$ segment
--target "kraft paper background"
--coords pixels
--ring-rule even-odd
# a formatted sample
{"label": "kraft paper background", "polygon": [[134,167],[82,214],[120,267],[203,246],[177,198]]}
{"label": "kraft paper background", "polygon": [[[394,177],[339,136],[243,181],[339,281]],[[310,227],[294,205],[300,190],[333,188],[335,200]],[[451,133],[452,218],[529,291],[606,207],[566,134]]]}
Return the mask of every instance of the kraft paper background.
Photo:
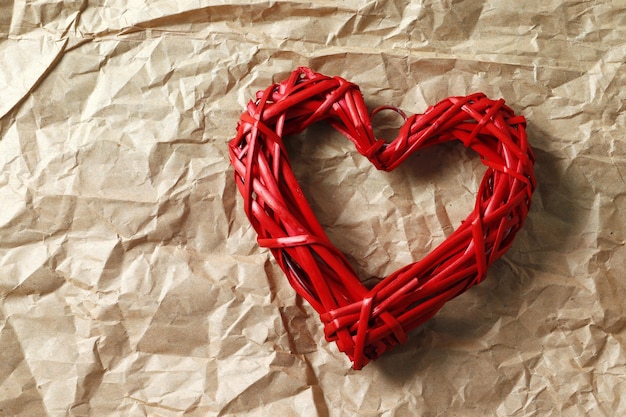
{"label": "kraft paper background", "polygon": [[[0,11],[0,416],[611,416],[626,415],[626,223],[626,1],[588,1],[268,1],[121,0],[3,1]],[[258,247],[233,181],[226,150],[241,112],[253,93],[283,79],[300,64],[359,83],[370,108],[389,103],[415,114],[448,96],[482,91],[505,102],[528,119],[529,139],[536,152],[538,186],[529,217],[511,250],[491,268],[487,280],[446,305],[433,320],[410,334],[409,341],[360,371],[352,371],[348,359],[325,340],[316,312],[292,291],[268,251]],[[391,174],[379,173],[339,134],[320,124],[287,141],[295,173],[332,241],[345,252],[363,279],[383,276],[422,257],[446,238],[470,210],[484,169],[477,156],[458,145],[445,145],[419,153]],[[381,114],[374,119],[380,137],[392,137],[400,119]]]}

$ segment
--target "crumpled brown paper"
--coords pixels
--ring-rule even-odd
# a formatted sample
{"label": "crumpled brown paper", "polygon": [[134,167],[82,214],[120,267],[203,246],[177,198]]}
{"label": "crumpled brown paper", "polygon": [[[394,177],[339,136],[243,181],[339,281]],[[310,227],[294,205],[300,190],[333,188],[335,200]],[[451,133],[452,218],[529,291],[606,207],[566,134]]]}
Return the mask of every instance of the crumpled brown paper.
{"label": "crumpled brown paper", "polygon": [[[625,250],[626,168],[626,41],[624,2],[531,1],[451,2],[236,2],[157,1],[149,2],[103,1],[6,2],[0,6],[0,365],[0,416],[414,416],[529,416],[533,415],[601,416],[626,414],[626,318]],[[359,83],[371,108],[390,103],[414,114],[446,97],[479,91],[500,98],[527,118],[539,186],[529,218],[508,254],[493,266],[486,281],[447,304],[434,319],[410,335],[409,341],[357,373],[333,344],[325,342],[318,318],[309,306],[294,294],[267,250],[258,248],[233,183],[226,147],[243,107],[255,91],[279,81],[300,64]],[[345,252],[362,278],[380,277],[424,255],[446,238],[472,207],[474,194],[484,170],[477,157],[459,145],[441,146],[421,153],[390,174],[378,172],[343,137],[320,124],[288,142],[295,172],[332,241]],[[381,137],[392,137],[400,120],[382,114],[374,119]]]}

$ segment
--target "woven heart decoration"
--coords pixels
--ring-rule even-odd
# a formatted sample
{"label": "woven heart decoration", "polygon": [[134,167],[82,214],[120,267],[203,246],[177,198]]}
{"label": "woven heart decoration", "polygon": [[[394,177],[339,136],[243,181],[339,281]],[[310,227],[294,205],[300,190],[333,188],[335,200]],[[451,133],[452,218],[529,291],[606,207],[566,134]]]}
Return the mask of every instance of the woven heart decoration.
{"label": "woven heart decoration", "polygon": [[[407,332],[428,320],[448,301],[484,279],[489,266],[506,252],[527,216],[536,184],[533,171],[534,157],[527,140],[524,117],[516,115],[502,100],[492,100],[479,93],[463,97],[450,97],[418,114],[407,117],[397,137],[390,143],[374,137],[370,116],[358,86],[339,77],[328,77],[301,66],[288,79],[258,92],[240,118],[236,136],[229,144],[230,160],[235,172],[235,181],[243,197],[245,212],[258,235],[258,244],[270,250],[292,286],[320,315],[326,339],[337,343],[338,348],[352,360],[354,369],[359,369],[394,346],[407,340]],[[487,169],[479,187],[474,209],[453,233],[422,260],[402,267],[370,289],[363,285],[342,253],[331,243],[305,198],[292,171],[283,140],[324,119],[355,144],[358,152],[367,157],[376,168],[390,172],[414,152],[432,145],[457,140],[478,153]]]}

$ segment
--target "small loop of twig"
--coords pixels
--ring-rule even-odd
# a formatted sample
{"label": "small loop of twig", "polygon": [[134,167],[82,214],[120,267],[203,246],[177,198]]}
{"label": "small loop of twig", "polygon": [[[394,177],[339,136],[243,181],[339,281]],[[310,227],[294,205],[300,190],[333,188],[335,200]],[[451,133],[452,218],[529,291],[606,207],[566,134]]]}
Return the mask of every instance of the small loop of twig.
{"label": "small loop of twig", "polygon": [[376,108],[371,112],[370,117],[372,120],[376,114],[380,112],[385,110],[389,110],[394,112],[398,114],[402,117],[405,122],[408,118],[406,114],[403,110],[399,108],[394,106],[384,105],[385,106],[380,106]]}

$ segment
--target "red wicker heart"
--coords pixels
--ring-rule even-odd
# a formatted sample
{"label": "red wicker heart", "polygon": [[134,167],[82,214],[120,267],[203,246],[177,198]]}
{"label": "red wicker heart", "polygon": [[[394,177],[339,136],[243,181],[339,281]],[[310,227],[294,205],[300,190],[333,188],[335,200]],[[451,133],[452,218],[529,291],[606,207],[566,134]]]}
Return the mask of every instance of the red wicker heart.
{"label": "red wicker heart", "polygon": [[[527,215],[535,186],[533,153],[527,141],[524,117],[515,115],[503,100],[490,100],[480,93],[464,97],[450,97],[420,114],[406,118],[397,138],[390,143],[374,138],[369,115],[358,86],[338,77],[330,77],[300,67],[286,80],[257,93],[256,101],[249,103],[239,122],[236,136],[229,145],[231,163],[234,167],[236,183],[244,199],[245,212],[258,235],[259,245],[270,249],[292,286],[321,315],[327,341],[336,341],[338,348],[352,359],[354,369],[358,369],[407,338],[406,333],[429,319],[447,302],[484,278],[488,267],[507,251]],[[324,119],[354,143],[358,152],[365,156],[379,169],[391,171],[412,153],[431,145],[457,140],[478,153],[487,169],[478,191],[475,207],[466,219],[447,239],[422,260],[403,267],[387,277],[370,290],[363,285],[343,255],[329,240],[306,200],[293,174],[283,141],[284,137],[299,133],[312,124]]]}

